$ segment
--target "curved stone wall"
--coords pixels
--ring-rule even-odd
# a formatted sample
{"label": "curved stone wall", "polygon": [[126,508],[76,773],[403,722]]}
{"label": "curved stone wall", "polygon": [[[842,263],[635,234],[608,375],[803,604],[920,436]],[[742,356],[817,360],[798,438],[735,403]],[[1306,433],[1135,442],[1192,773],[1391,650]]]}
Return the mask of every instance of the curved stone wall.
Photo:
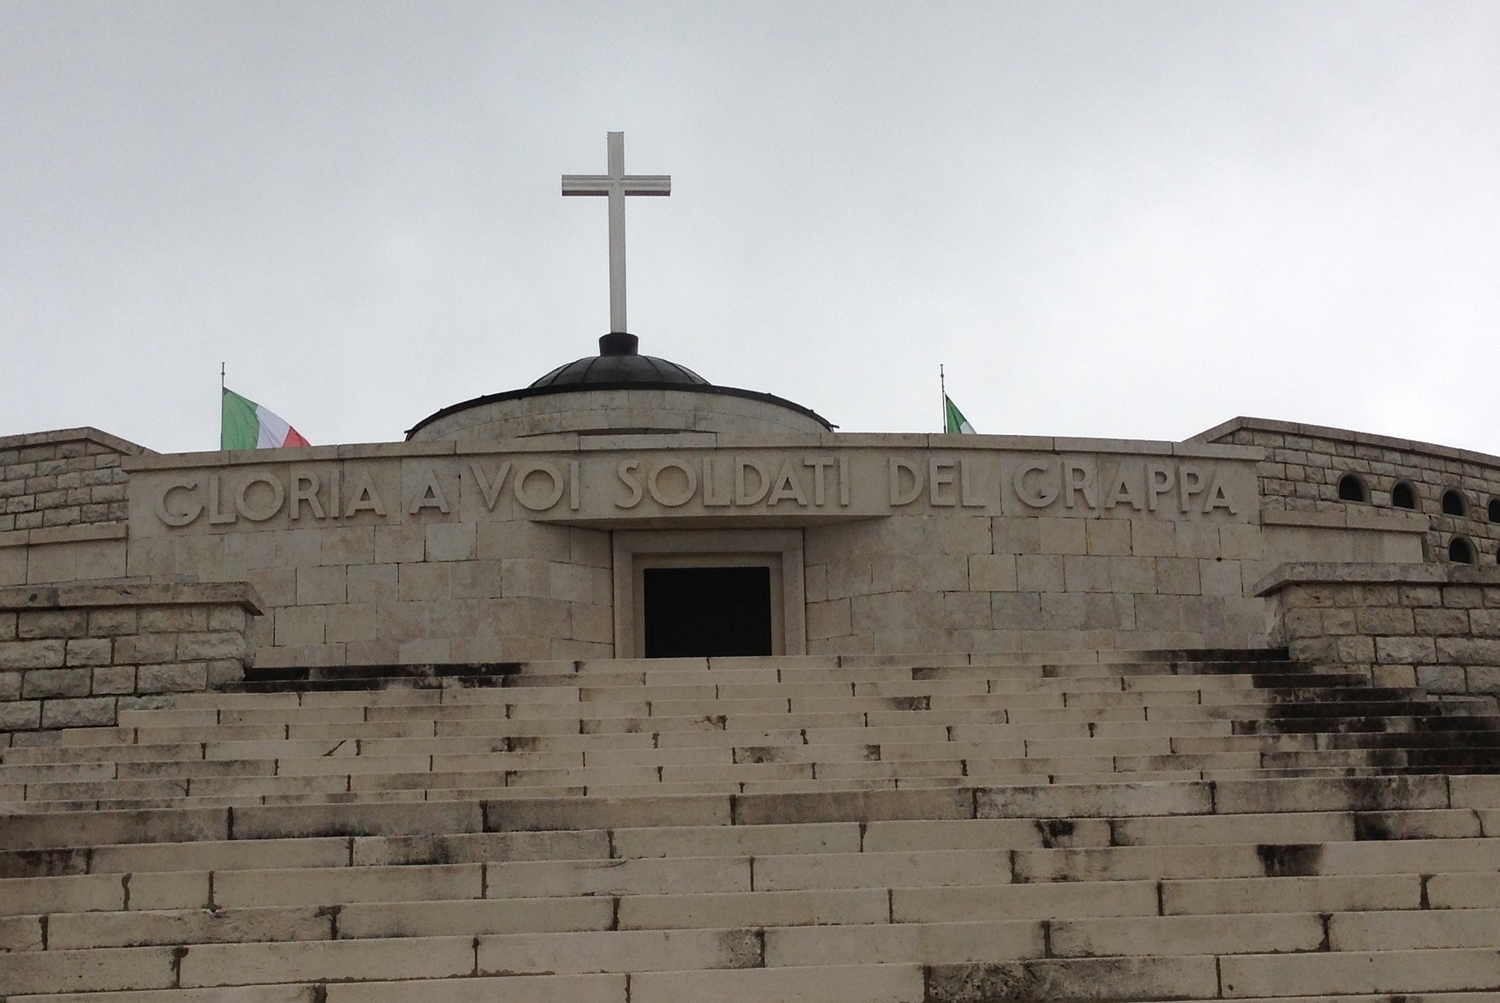
{"label": "curved stone wall", "polygon": [[[1308,512],[1331,512],[1360,507],[1399,511],[1404,507],[1429,516],[1429,528],[1424,541],[1424,559],[1448,563],[1455,538],[1472,543],[1474,563],[1494,565],[1500,556],[1500,517],[1500,486],[1500,457],[1457,448],[1333,428],[1253,418],[1236,418],[1194,437],[1203,441],[1263,447],[1268,454],[1258,465],[1261,508]],[[1340,481],[1351,474],[1364,489],[1364,500],[1340,499]],[[1411,488],[1411,507],[1393,504],[1393,494],[1399,484]],[[1445,494],[1456,491],[1464,512],[1460,515],[1445,511]]]}
{"label": "curved stone wall", "polygon": [[824,434],[830,430],[811,413],[766,399],[770,395],[750,395],[699,390],[611,389],[517,396],[473,405],[422,425],[410,434],[410,441],[456,440],[461,446],[494,444],[502,440],[561,433],[606,434],[703,432],[748,435]]}

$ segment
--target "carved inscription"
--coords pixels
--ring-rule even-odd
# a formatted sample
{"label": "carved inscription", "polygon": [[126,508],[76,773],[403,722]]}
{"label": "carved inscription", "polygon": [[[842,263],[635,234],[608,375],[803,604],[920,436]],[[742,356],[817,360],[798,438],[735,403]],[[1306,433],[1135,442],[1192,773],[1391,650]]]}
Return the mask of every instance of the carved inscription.
{"label": "carved inscription", "polygon": [[142,476],[148,512],[164,527],[262,528],[276,518],[287,527],[346,522],[550,518],[593,520],[686,515],[871,516],[912,511],[1073,517],[1132,516],[1178,519],[1241,515],[1255,510],[1254,471],[1243,463],[1139,454],[1029,454],[1001,451],[895,453],[878,449],[814,452],[769,449],[753,451],[667,451],[630,455],[600,453],[577,456],[515,455],[227,466]]}
{"label": "carved inscription", "polygon": [[675,458],[647,462],[633,458],[620,460],[615,468],[622,490],[613,505],[619,510],[635,509],[648,496],[662,507],[677,508],[697,498],[705,508],[715,508],[764,506],[773,510],[784,503],[799,508],[849,507],[851,500],[848,457],[806,455],[784,458],[777,467],[756,458],[742,456],[706,457],[696,462]]}

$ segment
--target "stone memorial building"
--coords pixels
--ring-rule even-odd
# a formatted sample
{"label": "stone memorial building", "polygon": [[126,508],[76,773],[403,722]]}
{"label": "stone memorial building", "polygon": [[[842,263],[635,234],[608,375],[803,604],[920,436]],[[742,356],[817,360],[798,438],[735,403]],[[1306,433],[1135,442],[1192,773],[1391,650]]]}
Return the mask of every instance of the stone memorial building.
{"label": "stone memorial building", "polygon": [[1300,999],[1495,1002],[1500,993],[1500,458],[1441,446],[1274,420],[1239,418],[1177,442],[992,435],[840,433],[818,412],[765,391],[713,384],[681,364],[643,354],[624,323],[623,196],[667,193],[666,178],[624,176],[622,144],[611,138],[609,175],[564,179],[564,193],[610,196],[614,314],[598,351],[517,388],[462,402],[416,421],[400,442],[166,455],[91,428],[0,436],[0,999],[38,1003],[441,1001],[942,1001]]}

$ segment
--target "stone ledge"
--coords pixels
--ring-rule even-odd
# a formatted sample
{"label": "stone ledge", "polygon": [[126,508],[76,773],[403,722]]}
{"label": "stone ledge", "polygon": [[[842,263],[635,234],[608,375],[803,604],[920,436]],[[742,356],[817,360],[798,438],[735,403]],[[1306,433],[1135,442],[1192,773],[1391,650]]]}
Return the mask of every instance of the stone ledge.
{"label": "stone ledge", "polygon": [[152,451],[140,445],[95,428],[86,426],[6,436],[0,436],[0,449],[23,448],[84,440],[93,442],[126,455],[148,454]]}
{"label": "stone ledge", "polygon": [[11,611],[75,608],[206,605],[235,605],[254,615],[263,615],[263,601],[253,586],[244,582],[227,583],[195,583],[154,585],[132,584],[107,584],[34,587],[14,587],[0,589],[0,610]]}
{"label": "stone ledge", "polygon": [[1455,459],[1493,467],[1500,466],[1500,457],[1476,451],[1425,442],[1339,428],[1243,416],[1239,416],[1192,436],[1189,441],[1213,442],[1240,430],[1261,431],[1364,445],[1449,459]]}
{"label": "stone ledge", "polygon": [[128,524],[122,521],[98,523],[83,523],[26,530],[0,532],[0,548],[8,547],[116,540],[126,539],[128,535]]}
{"label": "stone ledge", "polygon": [[1253,593],[1258,597],[1272,596],[1291,586],[1313,584],[1399,584],[1442,585],[1446,584],[1500,586],[1500,568],[1483,568],[1466,565],[1441,564],[1325,563],[1286,563],[1278,566],[1253,586]]}
{"label": "stone ledge", "polygon": [[1429,516],[1418,512],[1385,512],[1371,509],[1367,506],[1359,507],[1347,505],[1340,510],[1305,511],[1270,508],[1261,510],[1261,523],[1265,526],[1277,526],[1377,531],[1414,534],[1425,534],[1429,528]]}

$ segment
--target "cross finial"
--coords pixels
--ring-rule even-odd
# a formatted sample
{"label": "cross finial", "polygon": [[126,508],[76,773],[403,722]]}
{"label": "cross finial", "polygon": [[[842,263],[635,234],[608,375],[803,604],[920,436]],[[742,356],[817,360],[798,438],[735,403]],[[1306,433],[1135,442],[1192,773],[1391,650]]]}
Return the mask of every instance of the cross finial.
{"label": "cross finial", "polygon": [[670,194],[670,175],[628,176],[624,174],[624,132],[608,132],[607,137],[608,159],[608,175],[563,175],[561,193],[565,196],[608,196],[608,221],[610,277],[611,333],[626,333],[625,230],[625,195],[649,195],[666,196]]}

